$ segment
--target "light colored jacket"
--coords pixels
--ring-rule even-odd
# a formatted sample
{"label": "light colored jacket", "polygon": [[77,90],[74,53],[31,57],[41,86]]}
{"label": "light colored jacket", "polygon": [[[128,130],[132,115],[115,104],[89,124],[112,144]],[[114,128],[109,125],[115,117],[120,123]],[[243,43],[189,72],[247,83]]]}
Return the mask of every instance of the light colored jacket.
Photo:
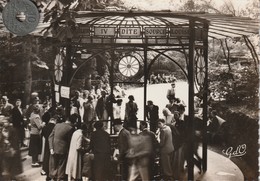
{"label": "light colored jacket", "polygon": [[29,119],[30,119],[31,128],[30,133],[30,134],[35,135],[40,135],[41,133],[42,127],[43,129],[44,124],[43,124],[39,114],[32,113]]}
{"label": "light colored jacket", "polygon": [[174,151],[174,149],[172,141],[172,134],[171,130],[169,126],[165,125],[160,131],[160,145],[161,153],[170,153]]}

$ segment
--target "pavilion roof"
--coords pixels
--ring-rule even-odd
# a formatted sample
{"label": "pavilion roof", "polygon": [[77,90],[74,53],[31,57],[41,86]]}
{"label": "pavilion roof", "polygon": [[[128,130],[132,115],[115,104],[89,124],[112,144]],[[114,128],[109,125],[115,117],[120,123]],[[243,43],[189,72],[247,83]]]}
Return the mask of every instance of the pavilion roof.
{"label": "pavilion roof", "polygon": [[[189,26],[189,20],[193,20],[197,22],[202,24],[209,23],[208,39],[219,39],[239,37],[244,36],[248,36],[259,33],[259,20],[246,17],[235,17],[231,15],[215,14],[200,12],[186,13],[188,12],[166,12],[162,11],[158,12],[139,12],[135,11],[131,12],[119,11],[81,11],[77,13],[76,23],[80,25],[86,25],[98,27],[107,27],[126,26],[131,27],[131,26],[154,27],[168,27]],[[30,34],[35,35],[42,36],[41,29],[48,27],[50,23],[43,23],[43,16],[41,16],[40,22],[35,31]],[[3,24],[2,17],[0,17],[0,33],[2,34],[7,32],[7,31]]]}

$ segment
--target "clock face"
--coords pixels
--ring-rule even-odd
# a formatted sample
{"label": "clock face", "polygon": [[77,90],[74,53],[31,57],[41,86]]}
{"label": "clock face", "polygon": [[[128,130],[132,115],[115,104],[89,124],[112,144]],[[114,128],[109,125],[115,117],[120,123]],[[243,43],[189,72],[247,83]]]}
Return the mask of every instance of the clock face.
{"label": "clock face", "polygon": [[136,75],[139,71],[140,67],[140,64],[136,57],[130,56],[126,56],[124,57],[120,60],[118,65],[119,71],[123,76],[128,77],[132,77]]}

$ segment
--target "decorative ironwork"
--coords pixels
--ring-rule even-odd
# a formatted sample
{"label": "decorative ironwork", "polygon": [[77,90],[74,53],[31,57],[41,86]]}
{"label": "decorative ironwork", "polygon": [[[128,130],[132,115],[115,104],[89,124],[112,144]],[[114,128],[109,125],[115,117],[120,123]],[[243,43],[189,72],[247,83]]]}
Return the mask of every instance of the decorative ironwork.
{"label": "decorative ironwork", "polygon": [[55,80],[58,82],[60,82],[62,80],[63,72],[63,60],[65,56],[64,52],[62,51],[60,51],[59,54],[56,55],[54,69]]}
{"label": "decorative ironwork", "polygon": [[202,54],[198,53],[200,54],[197,53],[196,60],[196,76],[197,84],[201,87],[203,87],[205,76],[206,69],[205,64],[204,58]]}
{"label": "decorative ironwork", "polygon": [[121,74],[127,77],[132,77],[134,76],[139,72],[140,68],[140,64],[136,57],[131,56],[127,56],[125,57],[124,57],[119,61],[118,68]]}

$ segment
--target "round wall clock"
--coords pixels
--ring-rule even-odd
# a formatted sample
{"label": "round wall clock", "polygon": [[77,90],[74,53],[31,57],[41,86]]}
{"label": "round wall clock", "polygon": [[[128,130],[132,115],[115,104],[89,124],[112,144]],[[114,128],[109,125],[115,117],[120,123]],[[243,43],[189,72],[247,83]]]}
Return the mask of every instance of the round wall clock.
{"label": "round wall clock", "polygon": [[140,63],[136,57],[132,56],[126,56],[124,57],[120,60],[118,65],[119,71],[123,76],[128,77],[132,77],[136,75],[139,71],[140,67]]}

